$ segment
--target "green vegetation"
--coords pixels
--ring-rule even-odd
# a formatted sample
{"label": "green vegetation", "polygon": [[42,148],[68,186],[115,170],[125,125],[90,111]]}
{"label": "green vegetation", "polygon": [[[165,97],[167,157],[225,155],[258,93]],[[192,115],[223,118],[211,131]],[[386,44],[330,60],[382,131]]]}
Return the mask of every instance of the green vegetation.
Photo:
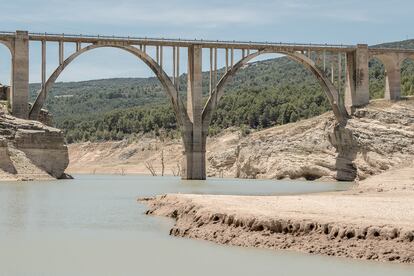
{"label": "green vegetation", "polygon": [[[162,130],[173,136],[177,134],[177,127],[171,106],[157,78],[129,78],[127,79],[111,79],[69,83],[57,83],[54,87],[46,102],[46,108],[53,114],[56,126],[64,130],[69,143],[81,141],[119,140],[132,137],[137,134],[152,132],[158,135]],[[251,63],[240,71],[226,87],[225,94],[214,115],[210,129],[210,134],[216,134],[226,128],[233,126],[241,127],[243,134],[248,134],[251,129],[260,129],[280,124],[284,124],[315,116],[325,112],[330,109],[327,99],[319,84],[311,73],[302,66],[285,57]],[[384,93],[384,69],[381,63],[373,59],[370,63],[370,84],[371,98],[382,98]],[[414,95],[414,63],[410,61],[405,61],[402,67],[402,95]],[[414,47],[412,40],[403,42],[380,45],[384,47]],[[203,89],[204,97],[208,96],[208,73],[204,73]],[[182,75],[180,80],[181,88],[180,94],[184,98],[186,87],[186,76]],[[40,85],[32,84],[31,89],[33,98]],[[223,71],[218,74],[222,75]]]}

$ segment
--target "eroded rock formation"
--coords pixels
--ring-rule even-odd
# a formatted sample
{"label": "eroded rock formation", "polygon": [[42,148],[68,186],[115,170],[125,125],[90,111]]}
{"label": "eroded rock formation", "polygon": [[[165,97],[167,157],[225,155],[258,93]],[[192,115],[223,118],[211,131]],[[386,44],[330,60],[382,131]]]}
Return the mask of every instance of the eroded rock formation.
{"label": "eroded rock formation", "polygon": [[321,116],[291,124],[281,126],[254,133],[244,138],[225,139],[225,151],[218,151],[213,147],[209,147],[208,160],[208,171],[210,176],[219,176],[222,172],[226,176],[236,176],[244,178],[270,178],[279,179],[288,178],[293,179],[304,178],[310,180],[325,178],[344,180],[365,179],[371,175],[375,175],[397,165],[402,164],[413,159],[414,153],[414,100],[395,103],[379,102],[373,103],[368,107],[359,109],[344,128],[337,126],[332,115],[328,113]]}
{"label": "eroded rock formation", "polygon": [[19,119],[2,113],[0,116],[0,180],[23,180],[42,179],[65,178],[65,170],[69,163],[68,150],[65,144],[62,131],[45,125],[41,123],[33,121]]}

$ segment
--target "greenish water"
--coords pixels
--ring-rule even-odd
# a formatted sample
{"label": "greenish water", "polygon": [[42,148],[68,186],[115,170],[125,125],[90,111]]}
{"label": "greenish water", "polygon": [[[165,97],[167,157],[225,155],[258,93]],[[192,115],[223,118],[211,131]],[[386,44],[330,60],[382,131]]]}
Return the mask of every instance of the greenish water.
{"label": "greenish water", "polygon": [[0,275],[257,275],[263,273],[273,275],[414,275],[414,266],[385,264],[328,257],[315,256],[293,252],[222,246],[207,242],[171,237],[167,234],[173,222],[169,219],[145,216],[146,207],[135,200],[139,197],[168,193],[194,193],[259,195],[305,193],[347,189],[347,184],[288,181],[237,180],[231,179],[210,179],[206,181],[182,181],[178,178],[170,177],[122,176],[98,175],[78,175],[75,180],[67,181],[0,183]]}

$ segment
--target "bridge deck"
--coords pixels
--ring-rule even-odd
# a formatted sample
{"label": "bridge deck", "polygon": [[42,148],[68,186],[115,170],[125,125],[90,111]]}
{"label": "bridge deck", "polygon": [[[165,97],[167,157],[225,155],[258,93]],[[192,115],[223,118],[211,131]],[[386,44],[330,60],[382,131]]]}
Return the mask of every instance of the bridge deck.
{"label": "bridge deck", "polygon": [[[332,52],[353,52],[358,47],[355,45],[331,44],[297,43],[269,42],[235,41],[211,40],[183,39],[135,37],[96,35],[88,35],[40,33],[29,33],[29,39],[32,41],[41,41],[60,42],[58,41],[77,43],[111,43],[118,44],[141,45],[154,46],[187,47],[193,45],[200,45],[204,48],[239,49],[246,49],[257,50],[266,48],[284,51],[322,51],[324,50]],[[386,53],[390,52],[399,53],[414,53],[414,50],[401,48],[385,48],[369,46],[370,52],[381,53]],[[0,32],[0,40],[9,39],[15,36],[15,32]]]}

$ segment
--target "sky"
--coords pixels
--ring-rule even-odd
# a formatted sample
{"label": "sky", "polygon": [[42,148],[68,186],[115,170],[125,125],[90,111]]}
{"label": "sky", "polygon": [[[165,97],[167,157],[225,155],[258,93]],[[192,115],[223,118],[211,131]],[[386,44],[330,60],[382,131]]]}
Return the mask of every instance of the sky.
{"label": "sky", "polygon": [[[412,14],[414,7],[414,1],[410,0],[269,0],[208,0],[203,1],[191,0],[81,0],[1,0],[0,31],[27,30],[31,32],[65,33],[70,34],[91,34],[148,37],[257,41],[346,44],[366,43],[371,45],[386,42],[414,38],[414,18]],[[81,56],[76,60],[63,72],[57,81],[76,81],[117,77],[147,77],[153,75],[143,63],[124,51],[117,49],[96,49]],[[33,42],[30,46],[30,82],[40,82],[40,43]],[[10,55],[6,47],[0,44],[0,83],[8,84],[10,80]],[[49,43],[47,50],[47,72],[49,76],[56,67],[58,62],[57,44]],[[74,51],[74,45],[65,46],[66,57]],[[169,60],[171,53],[166,50],[165,59]],[[166,60],[167,74],[169,69],[169,64]],[[204,68],[208,66],[205,61]]]}

